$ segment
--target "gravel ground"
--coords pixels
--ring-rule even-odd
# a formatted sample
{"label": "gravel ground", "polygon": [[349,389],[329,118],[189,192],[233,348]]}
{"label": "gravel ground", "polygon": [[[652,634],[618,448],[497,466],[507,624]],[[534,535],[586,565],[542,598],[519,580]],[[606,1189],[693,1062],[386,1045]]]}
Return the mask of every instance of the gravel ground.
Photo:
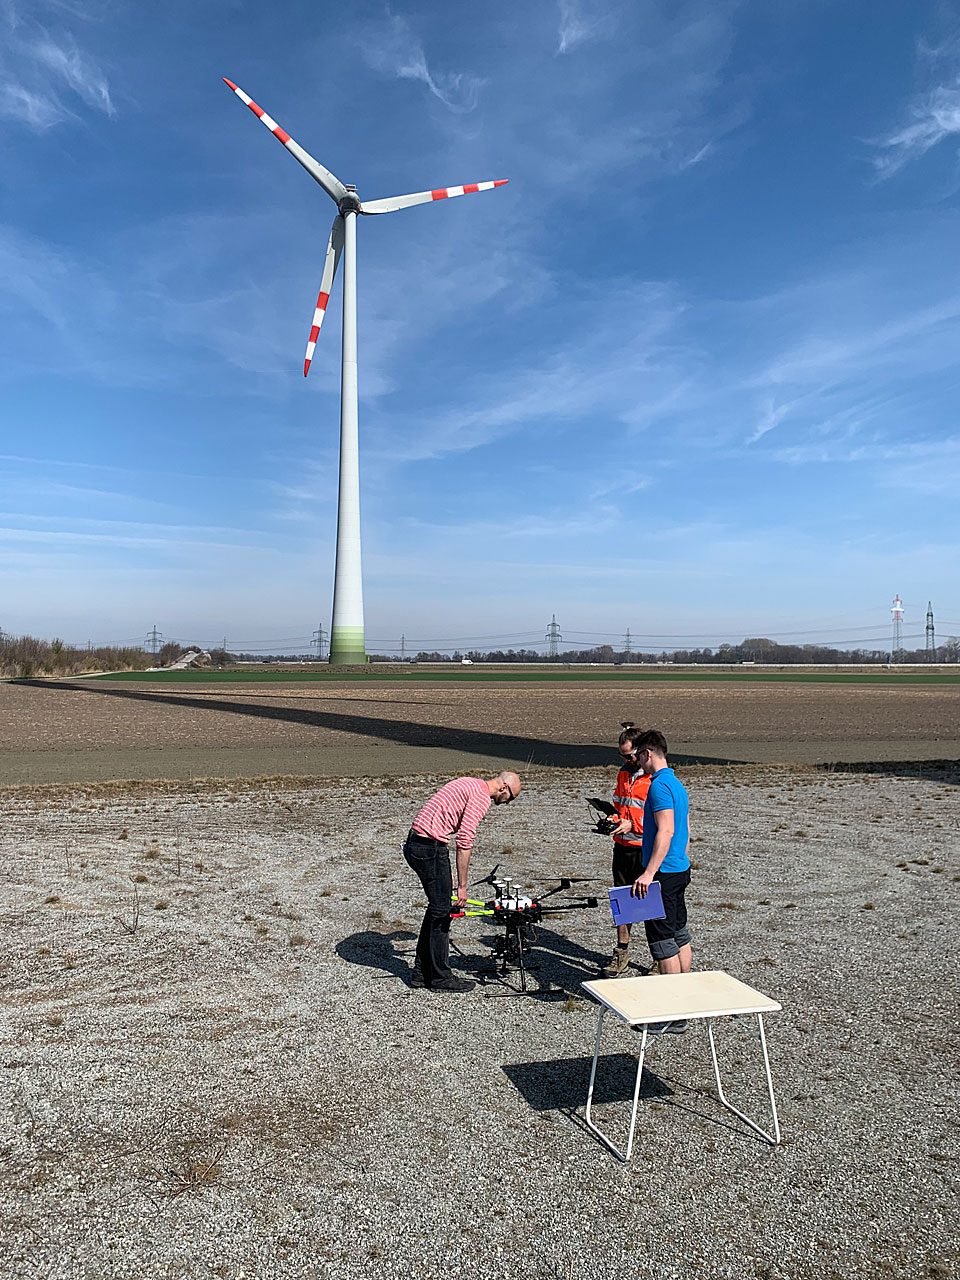
{"label": "gravel ground", "polygon": [[[582,911],[543,925],[534,994],[521,998],[492,982],[461,998],[405,986],[422,895],[397,851],[413,810],[440,778],[423,776],[363,782],[329,779],[9,789],[0,793],[4,1012],[0,1061],[0,1276],[95,1279],[170,1277],[520,1277],[811,1278],[956,1276],[958,847],[960,777],[949,772],[926,780],[771,768],[685,770],[693,802],[695,876],[689,899],[698,967],[724,968],[783,1002],[767,1025],[785,1140],[778,1150],[759,1142],[716,1102],[703,1030],[658,1042],[649,1056],[634,1162],[622,1166],[581,1125],[596,1014],[576,993],[612,940],[605,912]],[[543,885],[560,872],[608,877],[608,842],[590,834],[582,798],[610,790],[612,769],[531,774],[521,803],[490,811],[473,862],[479,875],[494,865]],[[614,1025],[601,1064],[598,1121],[625,1133],[636,1044]],[[745,1107],[762,1113],[755,1032],[740,1021],[722,1025],[721,1043]],[[456,926],[456,965],[468,974],[489,969],[490,929],[479,919]]]}

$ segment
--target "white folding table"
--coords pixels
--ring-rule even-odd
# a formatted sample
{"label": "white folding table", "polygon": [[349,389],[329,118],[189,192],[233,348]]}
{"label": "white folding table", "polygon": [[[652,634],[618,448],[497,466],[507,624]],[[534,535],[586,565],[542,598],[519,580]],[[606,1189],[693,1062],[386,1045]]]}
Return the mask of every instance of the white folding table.
{"label": "white folding table", "polygon": [[[651,1024],[685,1020],[705,1022],[720,1102],[772,1145],[779,1144],[781,1137],[763,1020],[765,1014],[782,1010],[780,1004],[723,971],[702,971],[683,974],[655,975],[595,980],[582,983],[583,988],[599,1003],[597,1031],[586,1106],[585,1120],[588,1127],[612,1152],[625,1162],[631,1157],[637,1114],[641,1079]],[[608,1011],[627,1024],[641,1036],[627,1147],[624,1154],[591,1121],[591,1112],[595,1080],[605,1017]],[[774,1132],[768,1132],[728,1101],[722,1085],[714,1035],[714,1021],[720,1017],[756,1015]]]}

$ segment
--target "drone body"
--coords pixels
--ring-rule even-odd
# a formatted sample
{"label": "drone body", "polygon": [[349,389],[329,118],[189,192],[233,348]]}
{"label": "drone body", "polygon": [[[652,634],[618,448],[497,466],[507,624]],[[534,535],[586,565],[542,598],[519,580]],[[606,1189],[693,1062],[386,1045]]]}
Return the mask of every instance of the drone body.
{"label": "drone body", "polygon": [[561,877],[557,886],[536,899],[521,891],[520,885],[508,879],[494,879],[496,869],[480,883],[490,883],[494,890],[494,898],[488,902],[468,900],[467,906],[475,909],[450,911],[453,918],[468,916],[491,918],[504,932],[495,939],[494,948],[498,976],[502,981],[510,971],[520,972],[520,992],[526,992],[527,965],[526,960],[536,936],[535,925],[547,918],[572,910],[598,907],[597,897],[585,896],[574,900],[566,899],[561,903],[546,903],[546,899],[571,887],[573,879]]}

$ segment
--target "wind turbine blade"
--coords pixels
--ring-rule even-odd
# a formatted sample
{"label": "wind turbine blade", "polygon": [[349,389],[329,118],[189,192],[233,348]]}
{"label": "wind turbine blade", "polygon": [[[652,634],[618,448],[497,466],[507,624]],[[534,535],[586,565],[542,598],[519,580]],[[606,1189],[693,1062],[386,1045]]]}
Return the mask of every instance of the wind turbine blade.
{"label": "wind turbine blade", "polygon": [[236,84],[224,77],[224,82],[250,109],[272,133],[338,204],[346,193],[345,185],[322,165],[302,147]]}
{"label": "wind turbine blade", "polygon": [[490,190],[507,184],[508,180],[495,180],[445,188],[365,202],[361,203],[361,213],[366,214],[382,214],[424,203]]}
{"label": "wind turbine blade", "polygon": [[320,290],[307,344],[304,362],[304,378],[308,375],[320,329],[322,325],[344,243],[344,222],[339,213],[335,218],[330,232]]}

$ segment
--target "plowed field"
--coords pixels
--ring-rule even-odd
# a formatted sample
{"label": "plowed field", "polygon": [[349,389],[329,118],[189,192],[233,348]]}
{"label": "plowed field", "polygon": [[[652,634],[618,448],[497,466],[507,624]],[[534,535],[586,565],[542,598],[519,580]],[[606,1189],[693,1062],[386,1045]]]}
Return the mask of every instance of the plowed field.
{"label": "plowed field", "polygon": [[908,762],[960,759],[960,687],[907,685],[647,683],[597,684],[379,684],[371,680],[358,683],[251,684],[210,686],[67,681],[0,684],[0,783],[57,782],[159,777],[354,776],[466,771],[528,765],[583,768],[611,763],[621,720],[663,729],[675,756],[705,763],[743,762],[801,764]]}

